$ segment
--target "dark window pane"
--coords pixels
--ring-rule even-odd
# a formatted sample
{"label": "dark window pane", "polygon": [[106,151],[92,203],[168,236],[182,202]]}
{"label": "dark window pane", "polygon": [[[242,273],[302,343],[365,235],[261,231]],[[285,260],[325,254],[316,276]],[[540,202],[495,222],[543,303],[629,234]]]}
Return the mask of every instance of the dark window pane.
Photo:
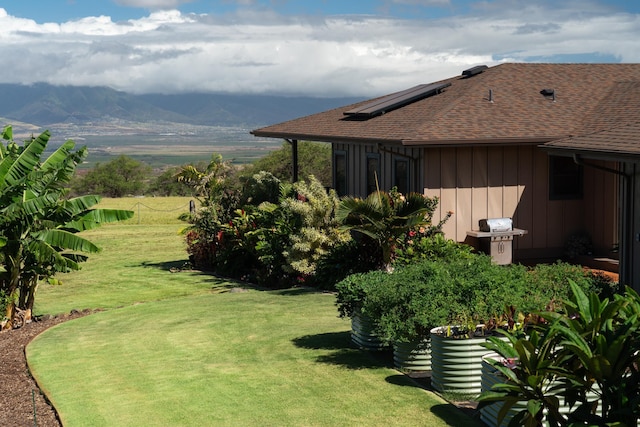
{"label": "dark window pane", "polygon": [[549,196],[551,200],[557,200],[580,199],[583,197],[583,167],[575,163],[571,157],[566,157],[552,156],[549,158],[550,164],[550,174],[549,183],[550,185]]}
{"label": "dark window pane", "polygon": [[339,196],[343,196],[347,194],[347,169],[346,152],[334,152],[334,187]]}
{"label": "dark window pane", "polygon": [[380,172],[379,167],[379,156],[374,154],[367,156],[367,179],[366,183],[367,187],[367,194],[371,194],[373,192],[377,190],[379,183],[379,176]]}
{"label": "dark window pane", "polygon": [[408,160],[396,160],[394,163],[394,185],[400,193],[406,194],[408,192],[409,182],[409,165]]}

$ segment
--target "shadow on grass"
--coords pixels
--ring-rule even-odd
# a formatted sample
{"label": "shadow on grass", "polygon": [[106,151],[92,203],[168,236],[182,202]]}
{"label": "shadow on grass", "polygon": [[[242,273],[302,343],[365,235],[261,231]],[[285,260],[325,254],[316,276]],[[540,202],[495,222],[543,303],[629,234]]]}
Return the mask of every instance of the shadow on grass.
{"label": "shadow on grass", "polygon": [[179,260],[160,262],[155,263],[149,262],[144,261],[139,264],[142,267],[156,268],[161,270],[168,271],[182,271],[188,269],[190,264],[188,260],[184,259],[183,260]]}
{"label": "shadow on grass", "polygon": [[399,386],[417,388],[421,388],[427,390],[434,391],[430,386],[430,379],[425,377],[420,379],[411,377],[411,375],[403,374],[398,374],[396,375],[392,375],[385,378],[386,382],[395,385]]}
{"label": "shadow on grass", "polygon": [[293,343],[298,347],[314,350],[333,350],[332,353],[319,355],[316,359],[317,362],[341,366],[345,368],[354,370],[367,369],[393,368],[391,354],[387,352],[369,352],[360,350],[351,346],[350,335],[350,331],[339,332],[325,333],[305,336],[294,339]]}
{"label": "shadow on grass", "polygon": [[477,427],[487,427],[479,418],[479,413],[475,412],[472,408],[459,407],[455,405],[446,403],[431,406],[430,411],[436,416],[445,421],[450,425],[454,426]]}
{"label": "shadow on grass", "polygon": [[342,350],[350,346],[350,331],[340,331],[342,332],[321,333],[323,334],[308,335],[294,339],[293,342],[297,347],[312,349]]}

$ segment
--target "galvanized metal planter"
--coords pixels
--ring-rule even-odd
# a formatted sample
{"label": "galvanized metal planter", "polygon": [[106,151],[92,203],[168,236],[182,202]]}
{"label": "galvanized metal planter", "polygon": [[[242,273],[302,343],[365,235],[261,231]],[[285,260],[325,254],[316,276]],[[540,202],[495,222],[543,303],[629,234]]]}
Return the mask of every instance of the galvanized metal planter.
{"label": "galvanized metal planter", "polygon": [[417,341],[405,343],[394,343],[394,353],[393,351],[394,364],[399,370],[406,371],[431,371],[432,367],[431,362],[431,343],[429,338],[424,338],[424,339]]}
{"label": "galvanized metal planter", "polygon": [[482,357],[492,352],[481,345],[486,342],[486,338],[473,338],[467,339],[444,337],[444,327],[438,327],[431,330],[431,360],[432,368],[431,383],[433,388],[438,391],[472,395],[478,395],[481,391]]}
{"label": "galvanized metal planter", "polygon": [[387,350],[389,346],[384,342],[380,338],[374,331],[374,322],[366,316],[362,315],[354,315],[351,320],[351,341],[359,348],[366,350],[376,351]]}

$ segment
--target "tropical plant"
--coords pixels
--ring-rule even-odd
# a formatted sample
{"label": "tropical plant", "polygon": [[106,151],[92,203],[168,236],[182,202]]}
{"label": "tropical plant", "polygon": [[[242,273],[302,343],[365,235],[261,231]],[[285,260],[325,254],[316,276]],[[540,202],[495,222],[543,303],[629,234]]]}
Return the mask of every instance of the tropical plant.
{"label": "tropical plant", "polygon": [[497,417],[500,425],[512,408],[520,402],[525,403],[526,408],[517,412],[508,425],[533,427],[542,426],[545,419],[550,426],[566,425],[566,418],[559,411],[560,403],[559,394],[561,388],[555,377],[566,373],[565,369],[554,361],[558,356],[558,334],[546,328],[539,329],[531,327],[527,336],[504,333],[508,341],[501,340],[496,336],[489,337],[484,346],[500,355],[502,359],[488,359],[489,363],[504,377],[505,382],[494,385],[492,389],[483,392],[479,398],[479,409],[498,400],[503,403]]}
{"label": "tropical plant", "polygon": [[339,229],[339,225],[335,217],[335,211],[339,203],[339,198],[334,190],[327,191],[322,184],[313,176],[309,176],[308,181],[301,181],[293,184],[294,197],[284,198],[281,202],[281,208],[298,217],[301,226],[291,237],[291,245],[284,252],[287,263],[285,267],[286,271],[299,273],[304,276],[311,276],[315,275],[318,261],[323,257],[328,254],[331,249],[345,242],[350,239],[349,234]]}
{"label": "tropical plant", "polygon": [[429,198],[417,193],[411,193],[405,196],[393,189],[389,192],[379,191],[374,192],[364,199],[348,196],[343,198],[336,212],[336,219],[344,224],[345,228],[365,235],[375,240],[382,250],[382,268],[389,272],[393,271],[392,262],[395,250],[401,238],[412,229],[421,226],[430,226],[433,213],[438,203],[438,198]]}
{"label": "tropical plant", "polygon": [[[639,364],[640,360],[640,296],[629,287],[623,295],[617,295],[612,299],[599,297],[596,292],[585,293],[576,283],[570,282],[572,297],[563,304],[561,312],[545,312],[540,315],[545,321],[538,324],[527,337],[510,337],[508,345],[494,341],[487,346],[502,356],[516,360],[515,364],[507,369],[498,362],[491,362],[507,379],[505,383],[494,385],[493,390],[483,393],[480,399],[482,406],[498,400],[505,403],[501,417],[517,402],[526,402],[526,409],[521,410],[512,421],[512,425],[540,426],[545,419],[550,425],[588,425],[635,426],[640,416]],[[572,411],[567,417],[559,413],[559,395],[572,407]],[[589,393],[597,395],[596,399],[587,397]]]}
{"label": "tropical plant", "polygon": [[134,212],[117,210],[91,209],[99,200],[99,196],[85,196],[68,199],[65,194],[69,191],[63,187],[71,180],[77,165],[88,155],[85,147],[73,152],[75,145],[72,141],[66,141],[46,159],[42,158],[51,134],[47,131],[26,141],[20,146],[14,142],[11,127],[5,127],[2,137],[6,144],[0,144],[0,290],[5,296],[6,303],[4,329],[11,327],[17,311],[23,314],[25,320],[30,320],[38,284],[42,280],[47,280],[51,283],[59,283],[54,277],[56,273],[80,269],[80,263],[88,259],[85,254],[99,251],[99,247],[75,233],[94,228],[103,223],[131,218]]}
{"label": "tropical plant", "polygon": [[203,207],[214,205],[222,198],[225,188],[225,181],[231,170],[231,166],[228,161],[224,161],[221,154],[213,153],[208,164],[203,168],[196,165],[184,165],[176,175],[176,179],[181,182],[192,188],[195,194]]}

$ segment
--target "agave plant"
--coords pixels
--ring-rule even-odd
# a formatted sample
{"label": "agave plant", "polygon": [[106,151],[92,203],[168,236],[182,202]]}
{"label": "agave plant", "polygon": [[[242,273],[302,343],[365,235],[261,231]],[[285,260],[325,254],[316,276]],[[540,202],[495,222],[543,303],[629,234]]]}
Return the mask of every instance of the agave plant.
{"label": "agave plant", "polygon": [[391,192],[379,191],[372,193],[366,198],[345,197],[341,201],[336,212],[336,219],[349,229],[367,236],[375,240],[379,245],[382,251],[382,257],[383,267],[386,271],[391,272],[393,255],[399,239],[407,233],[410,229],[431,224],[432,215],[438,203],[438,198],[429,198],[417,193],[409,193],[405,197],[393,189]]}
{"label": "agave plant", "polygon": [[20,146],[14,142],[11,127],[6,127],[1,135],[7,145],[0,144],[0,290],[10,296],[2,328],[10,328],[16,312],[20,311],[26,320],[30,319],[37,287],[40,280],[55,281],[55,273],[80,269],[79,264],[88,258],[85,254],[97,252],[99,247],[75,233],[97,227],[103,223],[128,219],[134,215],[131,211],[100,209],[90,209],[101,200],[98,196],[85,196],[67,199],[65,186],[73,176],[76,167],[87,155],[86,147],[72,152],[75,144],[68,140],[43,161],[43,155],[50,137],[48,130]]}

